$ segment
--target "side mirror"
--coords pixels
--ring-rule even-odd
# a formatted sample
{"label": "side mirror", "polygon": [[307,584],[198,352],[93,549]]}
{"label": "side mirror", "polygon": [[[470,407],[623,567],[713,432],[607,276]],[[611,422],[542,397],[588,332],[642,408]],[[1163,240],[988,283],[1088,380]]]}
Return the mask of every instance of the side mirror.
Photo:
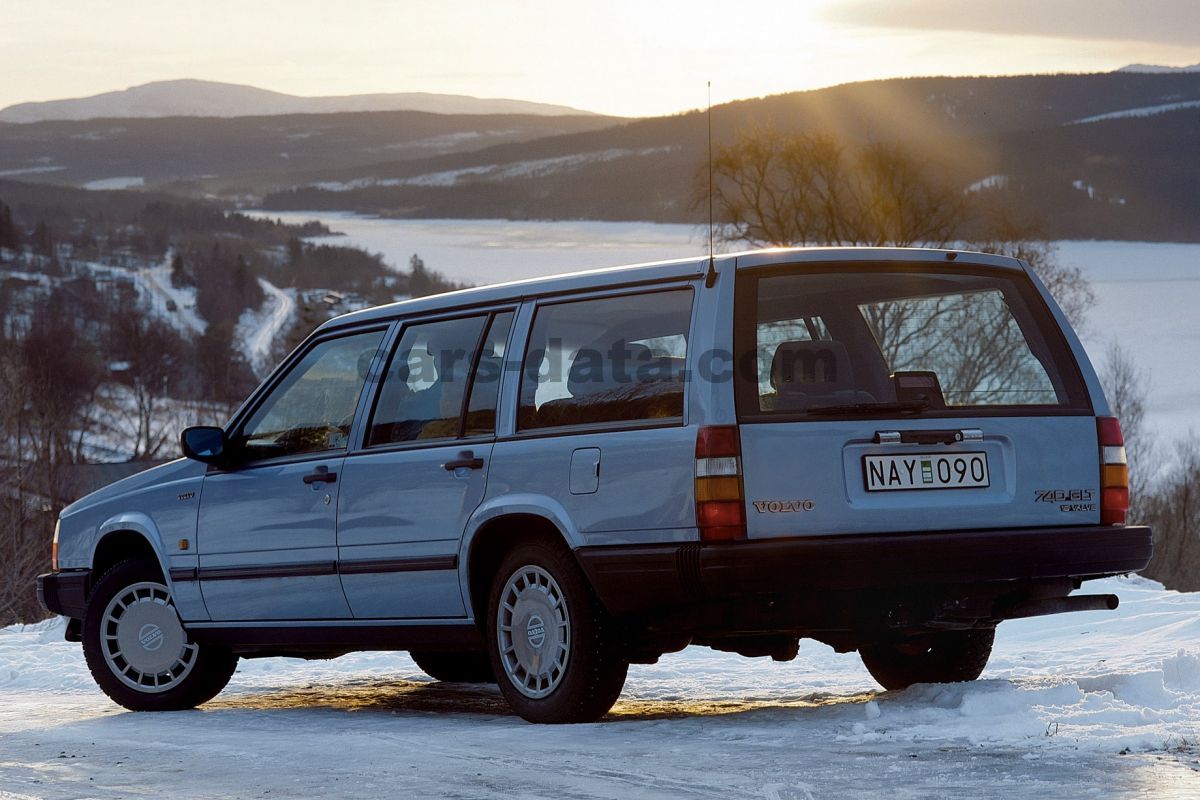
{"label": "side mirror", "polygon": [[221,427],[205,426],[195,426],[184,429],[180,438],[183,455],[188,458],[211,464],[218,464],[226,458],[228,442],[224,431]]}

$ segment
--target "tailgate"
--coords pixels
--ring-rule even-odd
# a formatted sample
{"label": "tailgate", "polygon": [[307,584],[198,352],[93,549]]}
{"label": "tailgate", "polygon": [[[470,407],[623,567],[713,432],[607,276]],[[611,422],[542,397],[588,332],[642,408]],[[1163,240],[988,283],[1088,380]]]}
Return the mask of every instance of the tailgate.
{"label": "tailgate", "polygon": [[1079,368],[1045,298],[1019,267],[961,264],[863,263],[848,265],[799,264],[738,271],[734,338],[739,367],[735,382],[749,538],[820,534],[894,532],[1098,524],[1100,520],[1100,468],[1096,419]]}
{"label": "tailgate", "polygon": [[[1095,420],[1089,417],[963,419],[959,428],[980,436],[949,444],[888,441],[890,433],[950,431],[945,420],[889,420],[742,424],[742,464],[747,503],[747,531],[750,538],[843,533],[863,533],[1096,524],[1099,520],[1099,477]],[[981,462],[986,465],[985,484],[979,480]]]}

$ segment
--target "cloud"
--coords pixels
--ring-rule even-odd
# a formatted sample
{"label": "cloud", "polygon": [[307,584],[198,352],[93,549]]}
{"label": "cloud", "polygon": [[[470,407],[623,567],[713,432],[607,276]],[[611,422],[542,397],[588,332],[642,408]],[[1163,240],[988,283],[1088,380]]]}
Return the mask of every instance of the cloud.
{"label": "cloud", "polygon": [[1192,0],[1007,0],[1001,3],[990,0],[845,0],[825,10],[826,19],[854,26],[974,32],[1000,35],[1031,36],[1091,40],[1131,41],[1200,47],[1200,2]]}

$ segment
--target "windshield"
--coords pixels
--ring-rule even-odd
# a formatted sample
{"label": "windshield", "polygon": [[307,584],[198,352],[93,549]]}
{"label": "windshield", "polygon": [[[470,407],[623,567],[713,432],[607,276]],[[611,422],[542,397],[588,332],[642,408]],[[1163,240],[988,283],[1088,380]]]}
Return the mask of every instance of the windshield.
{"label": "windshield", "polygon": [[741,416],[837,417],[879,414],[923,414],[936,415],[1009,413],[1016,409],[1055,411],[1087,411],[1088,404],[1082,383],[1057,326],[1025,277],[983,269],[959,268],[916,272],[906,269],[855,266],[832,272],[813,268],[739,273],[735,341],[738,351],[738,405]]}

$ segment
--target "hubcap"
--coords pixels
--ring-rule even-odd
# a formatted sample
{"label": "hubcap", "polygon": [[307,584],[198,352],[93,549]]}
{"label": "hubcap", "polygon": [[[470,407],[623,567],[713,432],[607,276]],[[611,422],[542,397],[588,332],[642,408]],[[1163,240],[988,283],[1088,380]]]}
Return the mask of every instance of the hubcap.
{"label": "hubcap", "polygon": [[196,661],[198,646],[190,641],[180,622],[166,587],[158,582],[141,582],[126,587],[113,598],[106,608],[101,622],[100,639],[104,658],[113,674],[128,686],[140,692],[155,693],[167,691],[188,676]]}
{"label": "hubcap", "polygon": [[540,567],[529,565],[516,570],[508,580],[501,593],[497,619],[497,639],[503,665],[508,679],[525,696],[536,699],[545,697],[555,690],[562,680],[570,653],[570,617],[561,589],[552,576]]}

